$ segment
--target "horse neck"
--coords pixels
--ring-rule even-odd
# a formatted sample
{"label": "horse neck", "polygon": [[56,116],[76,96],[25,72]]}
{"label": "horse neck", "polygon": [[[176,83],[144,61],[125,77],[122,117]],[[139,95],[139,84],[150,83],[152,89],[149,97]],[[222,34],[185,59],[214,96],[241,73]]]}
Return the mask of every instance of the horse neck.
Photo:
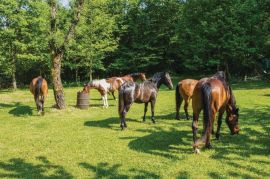
{"label": "horse neck", "polygon": [[228,105],[231,105],[231,107],[236,108],[236,102],[235,97],[229,85],[228,88],[229,98]]}
{"label": "horse neck", "polygon": [[160,78],[153,79],[153,77],[150,81],[155,84],[156,88],[157,86],[157,89],[159,89],[162,83],[162,79]]}

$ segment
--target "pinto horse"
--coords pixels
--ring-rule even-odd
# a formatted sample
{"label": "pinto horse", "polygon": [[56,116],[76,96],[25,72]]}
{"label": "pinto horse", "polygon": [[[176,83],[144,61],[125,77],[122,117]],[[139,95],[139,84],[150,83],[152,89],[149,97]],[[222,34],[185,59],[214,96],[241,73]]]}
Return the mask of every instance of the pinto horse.
{"label": "pinto horse", "polygon": [[47,96],[48,92],[48,88],[47,81],[43,78],[40,76],[38,76],[31,81],[30,86],[30,90],[31,92],[34,96],[34,98],[38,112],[39,115],[42,111],[42,114],[44,114],[44,107],[45,97]]}
{"label": "pinto horse", "polygon": [[108,106],[107,94],[116,90],[123,84],[123,80],[121,78],[117,78],[112,82],[108,82],[108,81],[104,79],[100,80],[94,80],[91,82],[87,84],[85,84],[82,92],[85,93],[89,93],[89,92],[91,88],[96,89],[98,90],[102,97],[103,105],[104,108],[108,108],[109,104]]}
{"label": "pinto horse", "polygon": [[111,77],[106,79],[107,82],[111,84],[112,87],[110,91],[115,101],[116,99],[114,93],[117,89],[118,91],[120,87],[123,83],[122,81],[120,84],[119,78],[123,80],[124,81],[132,81],[134,82],[140,79],[141,81],[145,81],[146,79],[145,73],[133,73],[120,77]]}
{"label": "pinto horse", "polygon": [[[234,134],[238,134],[240,128],[239,128],[238,124],[239,110],[236,106],[236,101],[233,93],[229,85],[228,86],[226,82],[224,73],[219,72],[212,77],[201,79],[197,84],[194,89],[192,100],[193,114],[193,120],[192,124],[193,138],[194,145],[193,146],[195,153],[200,153],[198,148],[201,143],[205,143],[206,148],[211,148],[210,139],[214,121],[215,121],[216,113],[219,112],[218,119],[218,124],[217,128],[216,137],[218,140],[220,137],[220,129],[222,122],[222,117],[225,111],[227,112],[226,118],[226,122],[230,130],[232,135]],[[204,116],[203,121],[203,132],[202,139],[198,140],[196,138],[197,133],[198,129],[198,121],[200,112],[203,109]]]}
{"label": "pinto horse", "polygon": [[143,103],[145,104],[143,120],[144,122],[145,120],[146,113],[147,111],[148,104],[150,101],[151,105],[151,111],[152,113],[151,118],[153,123],[155,123],[154,114],[154,112],[155,104],[158,92],[159,89],[162,84],[166,85],[169,89],[173,89],[173,85],[169,73],[161,72],[154,74],[154,76],[150,79],[143,82],[139,84],[129,81],[130,82],[125,82],[121,87],[119,91],[119,106],[118,110],[121,121],[120,127],[123,129],[127,127],[125,119],[126,114],[129,110],[133,102],[138,103]]}
{"label": "pinto horse", "polygon": [[176,96],[175,94],[176,100],[176,119],[179,120],[180,120],[179,113],[180,108],[183,101],[184,99],[185,105],[184,103],[184,108],[187,121],[188,119],[189,121],[188,106],[193,94],[193,91],[195,87],[198,82],[198,80],[190,79],[186,79],[179,82],[176,87]]}

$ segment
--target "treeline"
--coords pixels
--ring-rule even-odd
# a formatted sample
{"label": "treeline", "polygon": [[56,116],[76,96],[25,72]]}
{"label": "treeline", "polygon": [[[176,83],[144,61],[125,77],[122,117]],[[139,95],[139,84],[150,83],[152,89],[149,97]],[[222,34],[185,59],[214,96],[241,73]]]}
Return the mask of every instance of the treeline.
{"label": "treeline", "polygon": [[[125,74],[140,71],[148,73],[167,70],[174,73],[193,73],[212,72],[218,69],[225,70],[232,75],[239,75],[260,73],[262,63],[264,59],[270,58],[270,1],[266,0],[84,0],[84,4],[76,26],[75,34],[63,48],[63,59],[60,63],[62,81],[86,81],[92,78],[100,78],[108,76]],[[60,1],[44,0],[5,0],[0,2],[0,87],[21,85],[28,84],[34,76],[41,75],[45,77],[50,81],[52,74],[51,70],[54,65],[52,58],[52,45],[59,46],[65,43],[65,38],[76,19],[74,14],[78,8],[75,1],[71,1],[69,6],[63,6]],[[56,2],[57,13],[54,32],[52,31],[51,2]]]}

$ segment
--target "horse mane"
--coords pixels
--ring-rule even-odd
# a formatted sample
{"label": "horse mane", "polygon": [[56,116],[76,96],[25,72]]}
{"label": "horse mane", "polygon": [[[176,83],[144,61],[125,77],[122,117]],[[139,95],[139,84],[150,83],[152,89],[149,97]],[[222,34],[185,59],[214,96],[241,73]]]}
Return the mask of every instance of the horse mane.
{"label": "horse mane", "polygon": [[230,98],[228,103],[232,106],[233,109],[236,109],[236,100],[234,95],[230,86],[228,86],[229,90],[229,92]]}

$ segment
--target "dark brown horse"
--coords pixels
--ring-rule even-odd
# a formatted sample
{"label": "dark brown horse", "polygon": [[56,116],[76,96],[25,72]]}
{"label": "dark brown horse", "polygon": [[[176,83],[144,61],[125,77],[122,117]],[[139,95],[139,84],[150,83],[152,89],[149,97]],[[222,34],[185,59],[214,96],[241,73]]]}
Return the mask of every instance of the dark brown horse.
{"label": "dark brown horse", "polygon": [[[205,143],[206,148],[211,148],[210,139],[213,126],[217,112],[219,112],[218,119],[218,124],[217,128],[216,137],[218,140],[220,137],[220,128],[221,126],[223,113],[226,111],[227,115],[226,116],[226,122],[232,134],[236,134],[239,132],[238,119],[239,115],[238,113],[239,109],[236,106],[236,101],[233,93],[230,87],[225,80],[225,76],[223,72],[219,72],[210,78],[205,78],[200,80],[197,84],[194,89],[192,100],[193,114],[193,121],[192,125],[193,135],[193,140],[194,144],[193,146],[196,153],[200,153],[198,148],[201,143]],[[198,140],[196,138],[197,133],[198,129],[198,123],[199,115],[202,109],[204,114],[203,125],[203,132],[202,139]]]}
{"label": "dark brown horse", "polygon": [[[141,81],[145,81],[146,79],[145,73],[133,73],[120,77],[111,77],[106,79],[106,82],[111,84],[111,88],[110,91],[115,101],[115,98],[116,100],[114,93],[117,89],[118,91],[120,87],[123,83],[123,82],[130,81],[134,82],[140,79]],[[122,80],[124,81],[121,81]]]}
{"label": "dark brown horse", "polygon": [[39,115],[42,111],[42,114],[44,114],[44,107],[45,97],[47,96],[48,92],[48,88],[47,81],[43,78],[40,76],[38,76],[31,81],[30,86],[30,90],[31,92],[34,96],[34,98],[38,112]]}
{"label": "dark brown horse", "polygon": [[193,94],[193,91],[195,87],[198,82],[198,80],[190,79],[186,79],[179,82],[176,87],[176,119],[179,120],[180,120],[179,113],[180,108],[183,101],[184,99],[185,105],[184,103],[184,108],[187,121],[188,119],[189,121],[188,106]]}
{"label": "dark brown horse", "polygon": [[152,113],[151,118],[153,123],[155,123],[154,116],[154,109],[157,96],[159,88],[163,84],[165,85],[170,89],[174,88],[169,73],[161,72],[158,73],[154,74],[154,75],[151,79],[147,80],[142,83],[138,84],[134,82],[128,81],[130,82],[125,82],[121,87],[119,91],[119,106],[118,110],[121,121],[121,123],[120,127],[123,129],[127,126],[125,120],[126,113],[128,112],[133,102],[138,103],[143,103],[145,104],[143,121],[145,121],[145,117],[147,110],[148,104],[150,101],[151,105],[151,111]]}

